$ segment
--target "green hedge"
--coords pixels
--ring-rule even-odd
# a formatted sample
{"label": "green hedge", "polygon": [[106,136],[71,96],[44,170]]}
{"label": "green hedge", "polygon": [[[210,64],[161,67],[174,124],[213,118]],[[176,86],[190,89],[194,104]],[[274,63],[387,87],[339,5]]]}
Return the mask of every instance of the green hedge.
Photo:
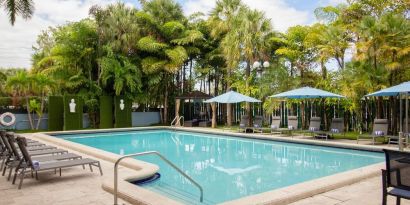
{"label": "green hedge", "polygon": [[12,105],[12,98],[10,97],[0,97],[0,107],[6,107]]}
{"label": "green hedge", "polygon": [[[75,130],[82,129],[83,127],[83,101],[80,96],[66,95],[64,97],[64,130]],[[71,101],[71,99],[74,99],[76,104],[75,113],[71,113],[69,105]]]}
{"label": "green hedge", "polygon": [[[114,104],[115,110],[115,126],[116,128],[131,127],[132,125],[132,118],[131,120],[132,112],[131,108],[132,104],[132,101],[127,99],[123,96],[115,96],[114,98],[115,106]],[[120,108],[120,102],[122,98],[124,101],[125,107],[122,111]]]}
{"label": "green hedge", "polygon": [[51,131],[61,131],[63,130],[64,122],[64,108],[63,97],[61,96],[49,96],[48,99],[48,104],[49,102],[48,109],[48,130]]}
{"label": "green hedge", "polygon": [[113,97],[111,96],[100,96],[100,128],[112,128],[113,126]]}

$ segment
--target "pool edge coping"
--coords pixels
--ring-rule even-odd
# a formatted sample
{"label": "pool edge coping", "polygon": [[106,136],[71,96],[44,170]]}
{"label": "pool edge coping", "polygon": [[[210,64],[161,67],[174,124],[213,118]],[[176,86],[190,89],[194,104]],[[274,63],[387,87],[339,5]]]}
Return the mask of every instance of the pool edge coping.
{"label": "pool edge coping", "polygon": [[[149,177],[158,172],[160,166],[154,164],[131,158],[122,160],[120,165],[131,170],[136,173],[125,175],[119,171],[118,182],[118,197],[123,199],[133,204],[139,204],[162,205],[165,203],[171,205],[180,205],[182,204],[166,196],[158,194],[154,192],[132,184],[130,181],[137,180]],[[113,163],[113,168],[115,162],[123,156],[102,150],[96,148],[62,139],[42,133],[33,133],[32,136],[36,139],[52,143],[59,146],[94,157],[98,159]],[[114,194],[114,176],[104,174],[102,177],[102,181],[101,188],[109,193]],[[152,199],[154,200],[147,200],[147,198]]]}
{"label": "pool edge coping", "polygon": [[[287,204],[322,193],[346,186],[368,178],[374,177],[380,174],[380,169],[384,168],[384,163],[379,163],[323,177],[281,188],[260,193],[221,203],[221,205],[246,204],[273,204],[278,205]],[[219,130],[200,129],[179,127],[173,128],[166,126],[152,126],[150,127],[115,128],[115,131],[126,131],[155,130],[162,129],[184,131],[209,134],[215,134],[219,136],[238,137],[252,139],[256,139],[285,142],[350,149],[377,152],[381,152],[383,148],[366,145],[341,143],[332,141],[323,141],[282,137],[252,133],[238,133],[226,132]],[[132,203],[139,204],[181,204],[166,196],[162,195],[158,193],[149,191],[141,196],[137,192],[144,188],[135,186],[128,182],[131,179],[139,179],[150,176],[156,173],[159,168],[157,165],[133,159],[126,159],[121,165],[139,172],[138,174],[128,176],[120,178],[119,183],[119,196],[124,199]],[[52,136],[52,134],[67,134],[88,133],[113,131],[113,129],[96,129],[94,130],[82,130],[34,133],[32,135],[39,138],[100,159],[114,163],[121,155],[116,154],[81,144],[72,142]],[[101,188],[113,194],[113,176],[105,176]]]}

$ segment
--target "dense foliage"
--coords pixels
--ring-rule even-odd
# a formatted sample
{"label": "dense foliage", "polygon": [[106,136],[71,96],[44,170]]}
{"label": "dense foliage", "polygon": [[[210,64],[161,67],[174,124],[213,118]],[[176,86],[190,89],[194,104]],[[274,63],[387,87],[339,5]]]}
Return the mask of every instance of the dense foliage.
{"label": "dense foliage", "polygon": [[[173,96],[196,89],[215,95],[233,89],[264,100],[264,110],[271,112],[278,105],[265,97],[275,93],[303,86],[311,86],[339,93],[349,98],[341,103],[348,116],[360,116],[362,111],[362,97],[369,92],[410,80],[410,35],[409,4],[404,0],[391,1],[377,0],[349,0],[346,4],[317,8],[315,14],[319,22],[309,26],[293,26],[283,33],[275,31],[263,12],[251,9],[238,0],[218,0],[215,7],[208,16],[198,13],[188,16],[184,15],[180,5],[172,0],[141,0],[142,9],[131,8],[119,3],[102,8],[97,6],[91,8],[89,18],[48,29],[39,35],[33,58],[33,67],[28,74],[18,73],[14,76],[9,75],[7,85],[14,89],[9,93],[14,96],[22,96],[54,94],[80,94],[90,115],[98,113],[100,95],[124,95],[140,105],[140,109],[153,108],[163,108],[162,121],[166,122],[172,115]],[[252,68],[255,61],[270,61],[270,67]],[[377,117],[383,115],[382,99],[378,99]],[[26,78],[37,79],[36,88],[30,86]],[[390,99],[392,103],[396,103],[395,99]],[[2,93],[6,88],[0,87]],[[335,103],[330,100],[324,103]],[[329,62],[335,66],[329,67]],[[51,80],[46,81],[45,76]]]}

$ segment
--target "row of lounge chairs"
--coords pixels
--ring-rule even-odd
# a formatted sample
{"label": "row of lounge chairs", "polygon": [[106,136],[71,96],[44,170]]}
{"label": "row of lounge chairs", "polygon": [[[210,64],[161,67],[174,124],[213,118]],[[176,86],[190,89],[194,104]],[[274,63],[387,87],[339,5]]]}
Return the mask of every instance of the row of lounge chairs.
{"label": "row of lounge chairs", "polygon": [[292,131],[299,131],[311,133],[316,138],[323,138],[327,139],[331,136],[336,133],[344,133],[344,123],[343,118],[333,118],[330,128],[328,132],[321,130],[321,117],[312,117],[310,123],[308,130],[298,130],[298,120],[297,116],[288,116],[288,128],[280,128],[281,120],[279,116],[272,117],[272,122],[270,128],[263,128],[263,116],[255,116],[253,126],[246,126],[250,118],[246,115],[243,115],[238,130],[240,132],[246,131],[246,129],[252,129],[254,133],[257,132],[261,133],[265,130],[270,130],[270,134],[277,134],[288,133],[292,136]]}
{"label": "row of lounge chairs", "polygon": [[[332,138],[336,134],[345,134],[344,118],[333,118],[331,122],[330,128],[327,132],[321,129],[321,117],[313,117],[310,119],[309,130],[299,130],[297,125],[299,125],[297,116],[288,116],[288,128],[280,128],[281,120],[279,116],[272,117],[272,122],[270,128],[263,128],[263,116],[255,116],[254,119],[253,126],[246,126],[250,118],[246,115],[241,117],[240,124],[238,130],[240,132],[244,132],[248,129],[250,129],[254,132],[263,133],[264,130],[270,130],[270,134],[279,134],[288,133],[292,136],[292,131],[297,131],[306,133],[310,133],[315,138],[322,139],[326,139]],[[357,143],[362,140],[366,140],[371,139],[374,145],[378,139],[387,139],[389,144],[394,143],[398,143],[398,136],[393,136],[387,135],[388,131],[388,119],[375,119],[373,125],[372,132],[367,134],[362,134],[357,137]],[[405,136],[408,138],[409,136]]]}
{"label": "row of lounge chairs", "polygon": [[91,171],[93,171],[92,167],[94,166],[98,168],[101,175],[103,175],[100,162],[96,160],[88,158],[84,158],[81,156],[53,146],[49,146],[40,142],[28,139],[13,133],[0,130],[0,155],[2,175],[4,176],[8,170],[7,180],[10,180],[13,172],[14,174],[12,184],[15,184],[17,177],[21,178],[17,189],[21,189],[25,176],[29,171],[34,178],[34,173],[37,180],[38,180],[38,172],[53,170],[56,174],[58,169],[60,177],[61,175],[62,168],[81,166],[85,169],[85,165],[88,165]]}
{"label": "row of lounge chairs", "polygon": [[194,119],[192,120],[184,121],[184,127],[210,127],[212,123],[211,121],[207,120],[202,120]]}

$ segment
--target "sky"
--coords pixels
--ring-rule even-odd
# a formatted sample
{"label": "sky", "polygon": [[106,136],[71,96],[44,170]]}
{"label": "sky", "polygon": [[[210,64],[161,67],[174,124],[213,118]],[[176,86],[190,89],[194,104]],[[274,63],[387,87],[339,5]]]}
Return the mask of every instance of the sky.
{"label": "sky", "polygon": [[[79,20],[88,17],[88,11],[91,6],[97,4],[103,6],[108,4],[117,2],[117,0],[34,0],[35,6],[35,11],[34,15],[31,19],[26,21],[18,18],[14,26],[11,26],[4,10],[0,10],[0,67],[6,68],[9,67],[20,67],[31,68],[31,56],[33,52],[32,46],[35,46],[37,35],[49,27],[60,25],[65,23]],[[241,0],[246,4],[252,8],[264,11],[267,17],[271,19],[274,29],[278,31],[285,32],[289,27],[297,25],[309,25],[315,23],[314,11],[316,7],[331,5],[336,5],[345,1],[343,0]],[[182,6],[184,13],[187,15],[197,12],[208,14],[215,4],[215,0],[177,0]],[[123,0],[129,6],[139,7],[138,0]]]}

